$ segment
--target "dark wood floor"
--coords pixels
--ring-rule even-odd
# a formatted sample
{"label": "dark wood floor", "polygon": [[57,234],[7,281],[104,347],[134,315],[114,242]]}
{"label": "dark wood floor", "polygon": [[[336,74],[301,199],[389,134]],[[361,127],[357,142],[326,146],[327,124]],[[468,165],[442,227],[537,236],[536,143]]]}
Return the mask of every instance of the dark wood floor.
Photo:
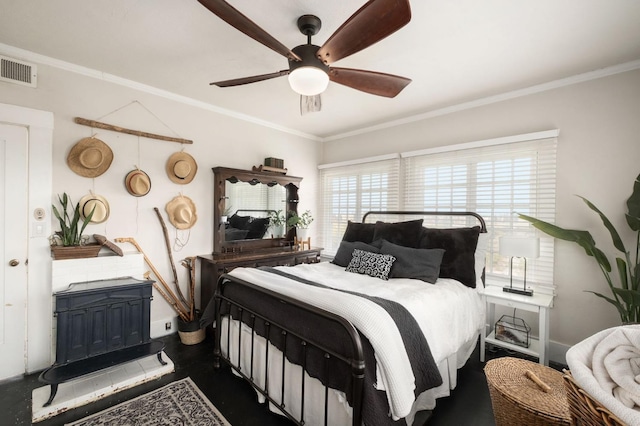
{"label": "dark wood floor", "polygon": [[[37,423],[38,426],[62,425],[79,419],[155,389],[182,378],[190,377],[227,419],[233,426],[254,425],[268,426],[291,425],[289,421],[268,411],[265,405],[257,403],[255,394],[249,385],[232,374],[228,368],[214,369],[211,361],[213,346],[213,341],[209,337],[202,343],[192,346],[182,345],[176,334],[162,338],[166,344],[165,351],[175,364],[175,372],[159,379],[121,392],[96,402],[69,411],[47,420]],[[492,408],[483,368],[476,351],[459,373],[458,386],[449,397],[440,399],[436,408],[428,420],[424,420],[426,416],[421,416],[419,424],[431,426],[453,425],[458,426],[471,425],[475,426],[494,425]],[[31,425],[31,393],[34,388],[42,386],[37,379],[37,373],[14,380],[0,382],[0,410],[2,417],[0,424],[15,425]],[[488,356],[499,356],[505,354],[498,352]]]}

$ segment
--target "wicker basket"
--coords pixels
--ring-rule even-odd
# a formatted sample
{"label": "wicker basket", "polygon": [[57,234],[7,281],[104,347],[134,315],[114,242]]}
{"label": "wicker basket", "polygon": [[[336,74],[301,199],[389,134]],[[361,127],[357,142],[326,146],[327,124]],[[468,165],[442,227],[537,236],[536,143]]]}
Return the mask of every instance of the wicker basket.
{"label": "wicker basket", "polygon": [[484,369],[486,376],[497,426],[530,425],[571,425],[571,420],[569,407],[561,373],[548,367],[518,358],[504,357],[488,361]]}
{"label": "wicker basket", "polygon": [[206,333],[205,329],[200,329],[196,331],[186,332],[178,331],[181,342],[186,345],[194,345],[202,342],[206,338]]}
{"label": "wicker basket", "polygon": [[577,384],[568,370],[565,370],[563,377],[572,419],[575,426],[599,426],[603,425],[612,426],[625,426],[626,424],[595,400],[588,394]]}
{"label": "wicker basket", "polygon": [[191,321],[186,322],[178,318],[178,331],[179,337],[182,343],[186,345],[193,345],[197,344],[201,342],[205,339],[206,333],[205,329],[200,327],[200,324],[198,319]]}

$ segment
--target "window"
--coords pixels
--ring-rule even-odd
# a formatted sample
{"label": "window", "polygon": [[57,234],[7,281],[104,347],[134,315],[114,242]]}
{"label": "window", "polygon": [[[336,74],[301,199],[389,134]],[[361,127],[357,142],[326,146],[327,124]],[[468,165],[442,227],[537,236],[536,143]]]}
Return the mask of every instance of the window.
{"label": "window", "polygon": [[[499,255],[499,237],[503,235],[534,236],[537,232],[525,221],[518,219],[514,212],[523,213],[548,221],[555,221],[555,168],[556,138],[493,145],[436,153],[419,152],[403,154],[403,165],[405,169],[405,210],[434,210],[471,211],[479,213],[485,219],[491,238],[486,270],[487,275],[509,277],[509,259]],[[540,258],[527,260],[528,281],[543,283],[552,283],[553,267],[553,239],[541,237]],[[514,276],[521,277],[523,272],[523,262],[514,262]],[[448,226],[441,218],[434,226]]]}
{"label": "window", "polygon": [[[527,281],[542,284],[552,284],[554,240],[538,232],[525,221],[518,219],[514,212],[522,213],[552,222],[555,218],[556,146],[558,131],[548,131],[434,149],[402,153],[400,159],[395,158],[377,161],[321,166],[322,203],[321,238],[327,254],[334,254],[338,247],[348,220],[361,221],[363,214],[370,210],[463,211],[478,212],[485,220],[491,237],[486,271],[488,276],[508,278],[508,258],[499,255],[499,236],[510,234],[540,237],[540,258],[527,260]],[[425,226],[443,227],[472,225],[465,217],[425,218]],[[514,261],[514,276],[522,276],[522,263]]]}
{"label": "window", "polygon": [[333,255],[337,251],[348,221],[360,222],[365,212],[375,210],[394,210],[398,208],[399,199],[398,194],[399,159],[395,158],[333,167],[321,166],[320,179],[322,203],[322,214],[320,220],[320,224],[322,243],[326,254]]}

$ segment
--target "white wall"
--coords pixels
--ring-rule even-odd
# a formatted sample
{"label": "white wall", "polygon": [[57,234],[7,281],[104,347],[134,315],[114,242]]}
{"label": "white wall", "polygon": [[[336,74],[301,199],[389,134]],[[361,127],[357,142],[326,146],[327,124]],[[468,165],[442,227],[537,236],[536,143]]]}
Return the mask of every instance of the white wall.
{"label": "white wall", "polygon": [[[310,140],[118,85],[49,66],[38,64],[38,89],[0,82],[0,102],[54,112],[53,151],[53,182],[30,182],[30,186],[52,185],[54,197],[51,201],[57,203],[56,194],[67,192],[75,203],[91,190],[107,199],[110,205],[110,219],[104,223],[87,226],[85,234],[101,234],[112,240],[118,237],[134,237],[165,280],[171,284],[173,277],[161,227],[153,208],[158,207],[162,213],[172,239],[176,236],[176,230],[169,222],[164,209],[167,202],[181,192],[196,202],[198,221],[189,233],[180,230],[178,237],[189,242],[180,250],[172,252],[180,282],[185,289],[188,282],[187,270],[179,264],[184,257],[212,253],[213,193],[213,166],[224,166],[245,169],[261,164],[265,157],[282,158],[291,175],[304,177],[300,190],[300,209],[316,211],[317,164],[320,152],[319,143]],[[66,166],[66,155],[75,143],[94,134],[111,147],[115,157],[108,171],[95,179],[80,177]],[[198,173],[189,185],[178,185],[169,180],[165,171],[165,163],[169,156],[183,148],[198,161]],[[184,145],[101,130],[75,124],[74,117],[83,117],[137,130],[194,140],[193,145]],[[124,188],[124,177],[136,164],[151,177],[152,189],[148,196],[137,198],[129,195]],[[175,317],[175,313],[159,294],[154,294],[151,322],[163,323]],[[123,244],[125,251],[135,250],[131,245]],[[56,223],[51,221],[52,231],[58,230]],[[52,218],[49,204],[46,215]],[[199,272],[197,296],[199,302]]]}
{"label": "white wall", "polygon": [[[582,195],[594,202],[611,220],[622,234],[628,249],[635,247],[634,239],[624,219],[625,203],[632,191],[634,179],[640,172],[640,71],[629,72],[424,120],[378,131],[324,143],[322,164],[397,152],[407,151],[559,128],[557,167],[557,223],[562,226],[590,230],[601,248],[609,253],[613,252],[609,236],[595,215],[573,194]],[[609,295],[609,290],[594,260],[586,256],[583,250],[571,243],[556,242],[555,283],[557,290],[555,305],[551,312],[551,340],[568,345],[574,344],[600,330],[621,324],[614,306],[585,291],[597,291]]]}
{"label": "white wall", "polygon": [[[51,184],[54,194],[68,192],[75,201],[92,190],[108,199],[111,209],[110,219],[106,223],[88,226],[87,234],[100,233],[110,238],[134,236],[163,277],[170,282],[172,276],[160,225],[152,209],[157,206],[164,213],[164,205],[180,192],[196,201],[199,219],[191,231],[188,244],[173,256],[177,264],[183,257],[209,253],[212,249],[212,166],[225,166],[248,169],[270,156],[283,158],[290,174],[302,177],[299,209],[316,211],[317,164],[492,138],[556,128],[560,129],[558,153],[557,224],[590,230],[603,247],[610,247],[608,235],[601,228],[597,218],[572,194],[581,194],[593,201],[608,215],[619,229],[627,231],[622,213],[634,179],[640,171],[640,71],[634,71],[361,135],[320,144],[303,138],[114,84],[39,64],[38,89],[0,82],[0,102],[54,112],[53,182],[29,182],[34,186]],[[570,345],[602,329],[619,324],[615,309],[584,290],[608,291],[594,262],[575,246],[560,241],[556,246],[556,281],[558,295],[551,316],[551,340]],[[75,116],[98,120],[139,130],[191,139],[195,142],[183,148],[197,159],[199,170],[193,182],[185,186],[171,183],[164,170],[166,158],[183,147],[178,144],[99,130],[96,136],[106,142],[114,152],[114,162],[106,173],[95,179],[79,177],[66,166],[66,154],[77,141],[92,134],[92,129],[73,123]],[[142,198],[131,197],[124,189],[123,178],[137,163],[152,179],[152,193]],[[155,296],[152,308],[152,321],[163,321],[176,316],[160,295]],[[186,271],[178,264],[180,283],[187,285]],[[632,235],[624,232],[630,247]],[[140,101],[118,111],[114,111],[135,101]],[[176,233],[168,223],[172,237]]]}

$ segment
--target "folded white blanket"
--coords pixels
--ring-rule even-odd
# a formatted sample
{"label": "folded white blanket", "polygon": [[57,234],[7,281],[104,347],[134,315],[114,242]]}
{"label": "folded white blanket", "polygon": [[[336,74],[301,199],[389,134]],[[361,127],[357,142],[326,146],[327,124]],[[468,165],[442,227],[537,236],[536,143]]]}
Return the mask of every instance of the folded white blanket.
{"label": "folded white blanket", "polygon": [[611,328],[600,332],[586,339],[569,349],[567,353],[567,363],[577,384],[590,395],[622,420],[631,425],[640,425],[640,325],[631,325]]}

